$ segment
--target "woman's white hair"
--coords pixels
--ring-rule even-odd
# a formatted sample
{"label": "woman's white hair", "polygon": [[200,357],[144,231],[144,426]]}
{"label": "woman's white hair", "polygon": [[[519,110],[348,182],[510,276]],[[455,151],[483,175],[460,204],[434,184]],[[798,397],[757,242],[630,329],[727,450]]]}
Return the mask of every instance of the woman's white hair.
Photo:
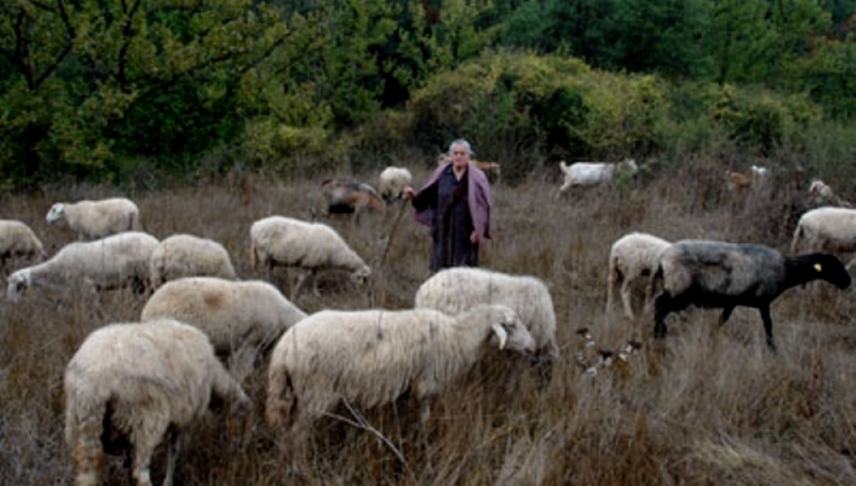
{"label": "woman's white hair", "polygon": [[466,139],[461,138],[453,140],[449,146],[448,152],[450,156],[452,155],[453,147],[457,145],[457,146],[461,146],[465,148],[471,157],[474,155],[471,145]]}

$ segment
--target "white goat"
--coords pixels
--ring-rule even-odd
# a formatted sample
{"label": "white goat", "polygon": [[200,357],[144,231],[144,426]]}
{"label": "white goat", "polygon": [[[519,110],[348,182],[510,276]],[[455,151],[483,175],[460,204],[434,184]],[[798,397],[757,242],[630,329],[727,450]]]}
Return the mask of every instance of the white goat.
{"label": "white goat", "polygon": [[638,171],[638,167],[634,159],[628,159],[617,163],[591,162],[579,162],[568,165],[563,160],[559,164],[564,176],[564,182],[560,188],[558,194],[559,196],[565,193],[569,188],[576,187],[589,187],[612,181],[617,172],[633,175]]}

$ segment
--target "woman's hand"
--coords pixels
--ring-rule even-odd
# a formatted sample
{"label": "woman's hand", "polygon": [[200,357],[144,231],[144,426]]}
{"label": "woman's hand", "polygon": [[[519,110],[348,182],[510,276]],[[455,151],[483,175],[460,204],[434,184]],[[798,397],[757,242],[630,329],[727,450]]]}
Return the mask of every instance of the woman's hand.
{"label": "woman's hand", "polygon": [[402,199],[406,200],[410,200],[414,197],[415,193],[414,189],[410,186],[405,186],[405,187],[402,193]]}
{"label": "woman's hand", "polygon": [[475,230],[471,233],[470,240],[473,244],[478,244],[480,240],[480,238],[477,232]]}

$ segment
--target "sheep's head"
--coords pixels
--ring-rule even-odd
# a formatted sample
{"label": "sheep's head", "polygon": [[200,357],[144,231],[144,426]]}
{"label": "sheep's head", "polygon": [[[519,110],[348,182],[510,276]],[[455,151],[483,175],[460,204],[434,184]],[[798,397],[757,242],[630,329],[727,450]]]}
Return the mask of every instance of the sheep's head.
{"label": "sheep's head", "polygon": [[55,203],[48,212],[46,216],[46,221],[48,224],[52,224],[57,221],[63,219],[65,216],[64,205],[61,203]]}
{"label": "sheep's head", "polygon": [[14,273],[7,278],[8,285],[7,286],[7,299],[13,302],[18,302],[24,290],[30,286],[31,282],[31,277],[30,272],[26,269],[20,270]]}
{"label": "sheep's head", "polygon": [[350,278],[353,283],[357,285],[362,285],[366,284],[371,276],[371,270],[368,265],[364,265],[352,273],[351,272]]}
{"label": "sheep's head", "polygon": [[631,174],[635,174],[638,170],[638,166],[635,159],[625,159],[621,164],[623,170]]}
{"label": "sheep's head", "polygon": [[516,312],[505,306],[498,305],[484,306],[480,305],[475,308],[473,312],[487,312],[491,325],[491,340],[500,350],[505,349],[530,356],[534,354],[535,350],[535,343],[534,339],[528,330],[523,324]]}
{"label": "sheep's head", "polygon": [[851,278],[847,270],[840,260],[833,255],[820,253],[811,256],[812,267],[811,271],[815,272],[815,278],[824,280],[843,290],[849,287],[851,283]]}

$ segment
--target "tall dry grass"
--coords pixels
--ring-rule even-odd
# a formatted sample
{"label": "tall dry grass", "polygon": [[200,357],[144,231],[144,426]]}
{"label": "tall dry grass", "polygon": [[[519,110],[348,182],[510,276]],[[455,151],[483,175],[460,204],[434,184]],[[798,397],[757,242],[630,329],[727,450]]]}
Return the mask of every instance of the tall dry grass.
{"label": "tall dry grass", "polygon": [[[669,239],[697,237],[765,243],[785,251],[801,201],[797,190],[780,181],[756,195],[736,195],[721,191],[721,171],[695,164],[672,177],[589,191],[556,201],[557,174],[535,174],[518,187],[495,186],[494,240],[483,249],[482,265],[500,271],[536,275],[548,284],[555,303],[562,356],[549,383],[542,384],[524,361],[492,353],[432,403],[432,418],[423,432],[419,426],[417,405],[406,397],[394,404],[370,410],[338,410],[339,417],[320,421],[297,473],[278,449],[282,440],[263,423],[265,363],[244,384],[257,405],[244,421],[212,413],[190,431],[191,443],[179,460],[176,480],[182,484],[429,484],[855,484],[856,414],[856,331],[852,327],[852,293],[816,288],[790,290],[772,308],[779,354],[768,353],[757,312],[739,308],[724,329],[715,330],[716,313],[691,311],[670,319],[669,337],[654,343],[650,315],[628,323],[619,313],[605,314],[606,261],[611,242],[631,230],[647,231]],[[63,442],[63,366],[90,331],[109,322],[137,319],[143,302],[127,290],[91,296],[70,289],[65,293],[31,291],[18,306],[0,302],[0,484],[68,484],[72,478],[71,457]],[[255,277],[248,258],[248,229],[254,220],[274,213],[310,219],[321,206],[316,180],[275,183],[260,179],[136,195],[146,229],[161,238],[180,231],[217,239],[229,249],[240,276]],[[338,219],[331,222],[377,272],[370,289],[355,290],[334,274],[321,279],[322,298],[305,291],[297,301],[309,313],[323,308],[408,307],[419,284],[428,276],[428,234],[405,215],[385,268],[376,268],[398,209],[381,214],[365,214],[356,226]],[[44,224],[44,214],[53,201],[109,195],[107,188],[75,188],[36,196],[4,198],[0,217],[26,220],[53,252],[72,238],[71,232]],[[578,344],[574,331],[583,325],[591,328],[600,346],[614,347],[633,337],[643,340],[644,348],[627,373],[601,373],[594,377],[582,375],[573,358]],[[127,484],[120,460],[110,460],[108,475],[110,484]],[[161,451],[152,469],[156,481],[163,475]]]}

